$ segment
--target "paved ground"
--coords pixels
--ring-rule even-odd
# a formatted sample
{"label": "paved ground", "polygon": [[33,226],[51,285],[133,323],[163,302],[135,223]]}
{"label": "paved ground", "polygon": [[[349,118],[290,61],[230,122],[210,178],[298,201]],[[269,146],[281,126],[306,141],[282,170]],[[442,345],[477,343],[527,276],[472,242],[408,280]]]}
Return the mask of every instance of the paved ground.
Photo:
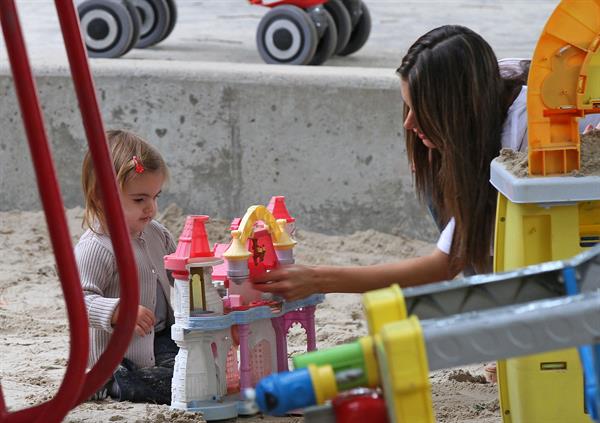
{"label": "paved ground", "polygon": [[[329,59],[327,66],[396,67],[405,51],[416,38],[428,30],[446,23],[463,24],[477,31],[489,41],[500,57],[530,57],[538,37],[547,19],[558,2],[557,0],[439,0],[435,1],[401,0],[365,0],[372,14],[373,28],[370,41],[354,56]],[[134,50],[127,54],[126,58],[143,60],[148,59],[250,63],[262,63],[255,47],[255,31],[261,17],[266,12],[266,8],[250,5],[244,0],[177,0],[179,20],[171,36],[160,45],[146,50]],[[29,46],[30,55],[35,64],[42,64],[45,60],[65,57],[55,10],[52,0],[18,0],[18,5]],[[6,60],[5,52],[0,49],[0,60]]]}

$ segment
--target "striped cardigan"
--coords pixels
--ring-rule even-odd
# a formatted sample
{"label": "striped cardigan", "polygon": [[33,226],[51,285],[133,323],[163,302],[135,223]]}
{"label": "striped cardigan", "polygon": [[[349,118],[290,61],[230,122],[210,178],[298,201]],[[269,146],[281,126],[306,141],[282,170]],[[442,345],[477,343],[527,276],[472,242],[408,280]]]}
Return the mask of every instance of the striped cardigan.
{"label": "striped cardigan", "polygon": [[[90,326],[90,351],[87,366],[93,366],[104,351],[113,331],[111,320],[113,313],[119,302],[119,276],[111,241],[108,235],[95,233],[88,229],[81,237],[75,248],[75,254],[79,270]],[[175,251],[176,245],[171,235],[165,227],[153,219],[139,237],[132,238],[132,246],[137,266],[140,291],[140,304],[153,311],[156,305],[157,279],[169,304],[168,311],[167,328],[174,322],[173,312],[170,303],[170,291],[169,276],[164,268],[163,257]],[[151,334],[141,337],[134,333],[125,356],[140,367],[149,367],[155,365],[154,350],[154,329]]]}

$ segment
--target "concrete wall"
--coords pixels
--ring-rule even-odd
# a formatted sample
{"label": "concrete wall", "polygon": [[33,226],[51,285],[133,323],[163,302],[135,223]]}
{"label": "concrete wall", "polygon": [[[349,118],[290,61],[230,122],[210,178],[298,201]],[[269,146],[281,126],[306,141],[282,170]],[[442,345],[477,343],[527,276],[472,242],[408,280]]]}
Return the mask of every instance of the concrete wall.
{"label": "concrete wall", "polygon": [[[106,128],[128,128],[145,137],[163,153],[171,171],[172,181],[164,191],[162,205],[175,202],[187,212],[229,219],[242,214],[248,206],[267,202],[271,195],[285,195],[292,212],[300,218],[298,226],[313,230],[336,233],[372,228],[391,233],[403,233],[423,239],[432,239],[432,223],[416,200],[406,159],[402,131],[402,104],[398,80],[391,69],[338,68],[168,62],[138,62],[129,60],[93,61],[94,78]],[[66,206],[82,205],[80,187],[80,166],[86,143],[73,89],[66,66],[47,65],[35,70],[40,97],[44,108],[47,132],[50,137]],[[9,70],[5,64],[0,67],[0,210],[38,209],[39,202],[26,142]]]}

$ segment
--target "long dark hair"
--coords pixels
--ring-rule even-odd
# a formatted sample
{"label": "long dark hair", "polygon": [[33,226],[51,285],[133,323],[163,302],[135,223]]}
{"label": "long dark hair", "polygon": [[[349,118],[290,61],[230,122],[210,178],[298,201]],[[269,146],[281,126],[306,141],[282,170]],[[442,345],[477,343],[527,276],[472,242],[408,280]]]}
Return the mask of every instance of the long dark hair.
{"label": "long dark hair", "polygon": [[[496,192],[489,182],[490,162],[500,152],[503,123],[510,105],[520,90],[523,81],[514,75],[508,79],[501,77],[496,56],[487,42],[472,30],[461,26],[447,25],[435,29],[420,37],[410,48],[397,72],[408,85],[414,114],[419,128],[437,148],[429,150],[413,131],[406,131],[405,136],[409,163],[414,164],[416,189],[420,198],[429,200],[444,225],[454,216],[456,223],[450,255],[451,265],[456,271],[470,265],[480,272],[490,270],[490,251],[493,234],[496,200]],[[409,110],[405,104],[404,112],[405,118]]]}

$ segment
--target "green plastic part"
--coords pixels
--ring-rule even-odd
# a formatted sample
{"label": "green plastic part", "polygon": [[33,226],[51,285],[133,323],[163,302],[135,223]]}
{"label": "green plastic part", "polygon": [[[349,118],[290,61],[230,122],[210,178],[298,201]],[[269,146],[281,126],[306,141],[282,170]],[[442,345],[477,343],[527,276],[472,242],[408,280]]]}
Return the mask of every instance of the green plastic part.
{"label": "green plastic part", "polygon": [[319,366],[330,365],[337,376],[341,376],[340,373],[350,370],[358,370],[362,371],[362,375],[358,377],[353,377],[348,379],[335,377],[338,383],[338,388],[339,392],[361,386],[367,386],[368,383],[363,351],[358,341],[353,343],[345,344],[328,349],[315,351],[294,357],[292,361],[295,369],[307,368],[311,364]]}

